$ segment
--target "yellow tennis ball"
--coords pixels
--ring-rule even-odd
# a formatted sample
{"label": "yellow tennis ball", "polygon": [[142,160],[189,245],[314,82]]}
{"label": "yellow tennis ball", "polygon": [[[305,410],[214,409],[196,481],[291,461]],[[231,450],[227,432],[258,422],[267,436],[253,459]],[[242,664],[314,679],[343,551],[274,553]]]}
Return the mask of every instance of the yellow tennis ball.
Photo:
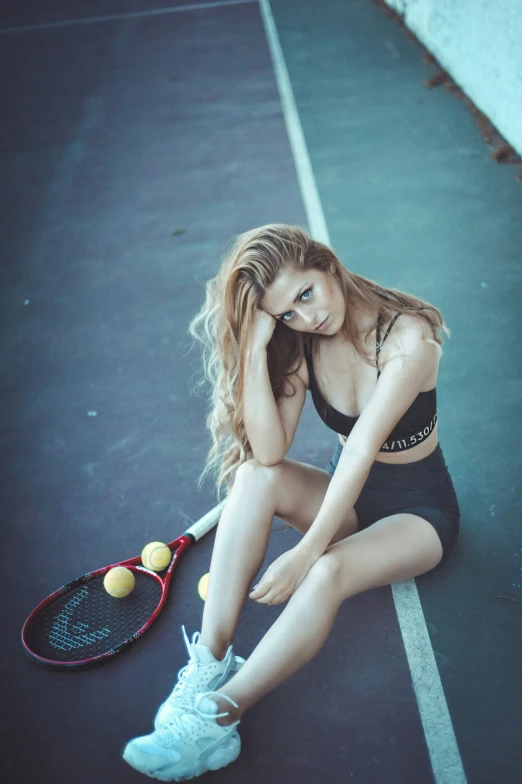
{"label": "yellow tennis ball", "polygon": [[200,579],[198,583],[198,593],[202,600],[205,601],[207,594],[209,577],[209,573],[205,573]]}
{"label": "yellow tennis ball", "polygon": [[161,571],[169,565],[172,558],[172,554],[168,546],[161,542],[150,542],[142,549],[141,557],[143,566],[154,571]]}
{"label": "yellow tennis ball", "polygon": [[123,598],[129,595],[135,587],[135,578],[132,571],[124,567],[118,566],[111,569],[105,574],[103,584],[106,591],[112,596],[116,598]]}

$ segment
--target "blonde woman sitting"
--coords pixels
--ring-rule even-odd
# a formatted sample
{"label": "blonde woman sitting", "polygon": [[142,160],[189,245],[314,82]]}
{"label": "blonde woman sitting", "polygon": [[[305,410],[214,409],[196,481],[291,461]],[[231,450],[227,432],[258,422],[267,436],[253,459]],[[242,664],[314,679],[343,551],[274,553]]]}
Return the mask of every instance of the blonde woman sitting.
{"label": "blonde woman sitting", "polygon": [[[206,304],[190,325],[190,333],[203,343],[203,363],[212,391],[212,409],[207,421],[213,442],[203,474],[214,473],[218,493],[224,484],[229,496],[217,528],[201,629],[190,642],[182,628],[190,659],[156,717],[154,733],[129,741],[123,758],[138,771],[164,781],[182,781],[231,764],[240,753],[239,721],[249,708],[311,660],[325,643],[341,603],[362,591],[415,577],[435,568],[450,553],[458,534],[460,513],[454,489],[437,436],[436,385],[443,333],[450,334],[438,309],[418,297],[381,286],[346,269],[332,251],[296,226],[273,224],[240,234],[215,278],[207,284]],[[308,389],[321,419],[339,438],[327,470],[285,458],[292,443]],[[233,653],[232,640],[246,597],[265,605],[288,603],[246,662]],[[303,534],[299,543],[272,563],[254,587],[250,587],[264,560],[274,515]]]}

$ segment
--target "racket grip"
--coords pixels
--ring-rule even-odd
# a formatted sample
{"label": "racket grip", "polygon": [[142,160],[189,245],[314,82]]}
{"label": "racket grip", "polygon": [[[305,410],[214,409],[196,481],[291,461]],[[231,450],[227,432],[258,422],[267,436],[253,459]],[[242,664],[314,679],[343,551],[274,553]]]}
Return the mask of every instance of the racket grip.
{"label": "racket grip", "polygon": [[193,536],[196,542],[217,525],[219,519],[228,499],[225,499],[216,506],[185,531],[185,536]]}

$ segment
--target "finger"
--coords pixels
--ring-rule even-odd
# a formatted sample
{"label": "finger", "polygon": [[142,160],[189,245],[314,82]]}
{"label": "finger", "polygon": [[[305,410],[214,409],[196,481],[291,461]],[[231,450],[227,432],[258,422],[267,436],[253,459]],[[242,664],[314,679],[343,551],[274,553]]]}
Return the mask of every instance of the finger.
{"label": "finger", "polygon": [[256,601],[263,604],[270,605],[277,605],[285,601],[285,597],[284,594],[272,587],[265,595],[258,599],[253,599]]}
{"label": "finger", "polygon": [[285,602],[289,599],[291,595],[291,591],[285,589],[281,589],[277,590],[273,589],[265,598],[268,598],[268,603],[272,605],[277,605],[281,604]]}
{"label": "finger", "polygon": [[271,603],[275,595],[275,589],[271,584],[267,584],[264,586],[260,585],[257,591],[253,594],[251,594],[251,598],[259,603],[266,604]]}
{"label": "finger", "polygon": [[250,598],[257,600],[259,598],[264,596],[267,592],[271,590],[271,583],[262,580],[258,585],[254,587],[250,594]]}
{"label": "finger", "polygon": [[252,597],[257,603],[262,604],[269,605],[273,603],[272,598],[271,599],[272,595],[270,591],[263,596],[258,598],[254,597]]}

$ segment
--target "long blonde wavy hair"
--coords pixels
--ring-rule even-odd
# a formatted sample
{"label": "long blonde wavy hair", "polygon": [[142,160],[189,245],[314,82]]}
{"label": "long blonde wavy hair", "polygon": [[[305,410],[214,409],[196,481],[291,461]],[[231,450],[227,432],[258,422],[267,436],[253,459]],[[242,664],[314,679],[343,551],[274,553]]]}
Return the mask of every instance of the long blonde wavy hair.
{"label": "long blonde wavy hair", "polygon": [[[253,455],[244,424],[243,396],[245,377],[244,360],[255,313],[268,287],[272,285],[281,270],[290,265],[300,271],[314,269],[333,274],[344,295],[346,303],[346,317],[341,331],[367,363],[374,366],[375,358],[365,353],[363,346],[366,338],[376,327],[379,313],[385,321],[397,313],[419,316],[429,327],[432,337],[430,341],[442,346],[441,333],[451,334],[441,314],[433,305],[413,295],[391,288],[384,288],[374,281],[347,270],[330,248],[314,240],[301,227],[283,224],[270,224],[240,234],[225,254],[218,274],[206,283],[206,301],[189,325],[189,333],[202,344],[203,378],[195,384],[197,390],[208,381],[210,385],[210,409],[206,422],[213,441],[197,486],[210,474],[214,476],[218,499],[223,485],[230,491],[238,467]],[[316,354],[317,342],[313,334],[295,331],[278,320],[267,348],[268,371],[275,400],[287,394],[285,379],[297,370],[302,360],[305,348]],[[364,335],[357,333],[356,326],[350,319],[350,308],[361,305],[375,313],[375,321]]]}

